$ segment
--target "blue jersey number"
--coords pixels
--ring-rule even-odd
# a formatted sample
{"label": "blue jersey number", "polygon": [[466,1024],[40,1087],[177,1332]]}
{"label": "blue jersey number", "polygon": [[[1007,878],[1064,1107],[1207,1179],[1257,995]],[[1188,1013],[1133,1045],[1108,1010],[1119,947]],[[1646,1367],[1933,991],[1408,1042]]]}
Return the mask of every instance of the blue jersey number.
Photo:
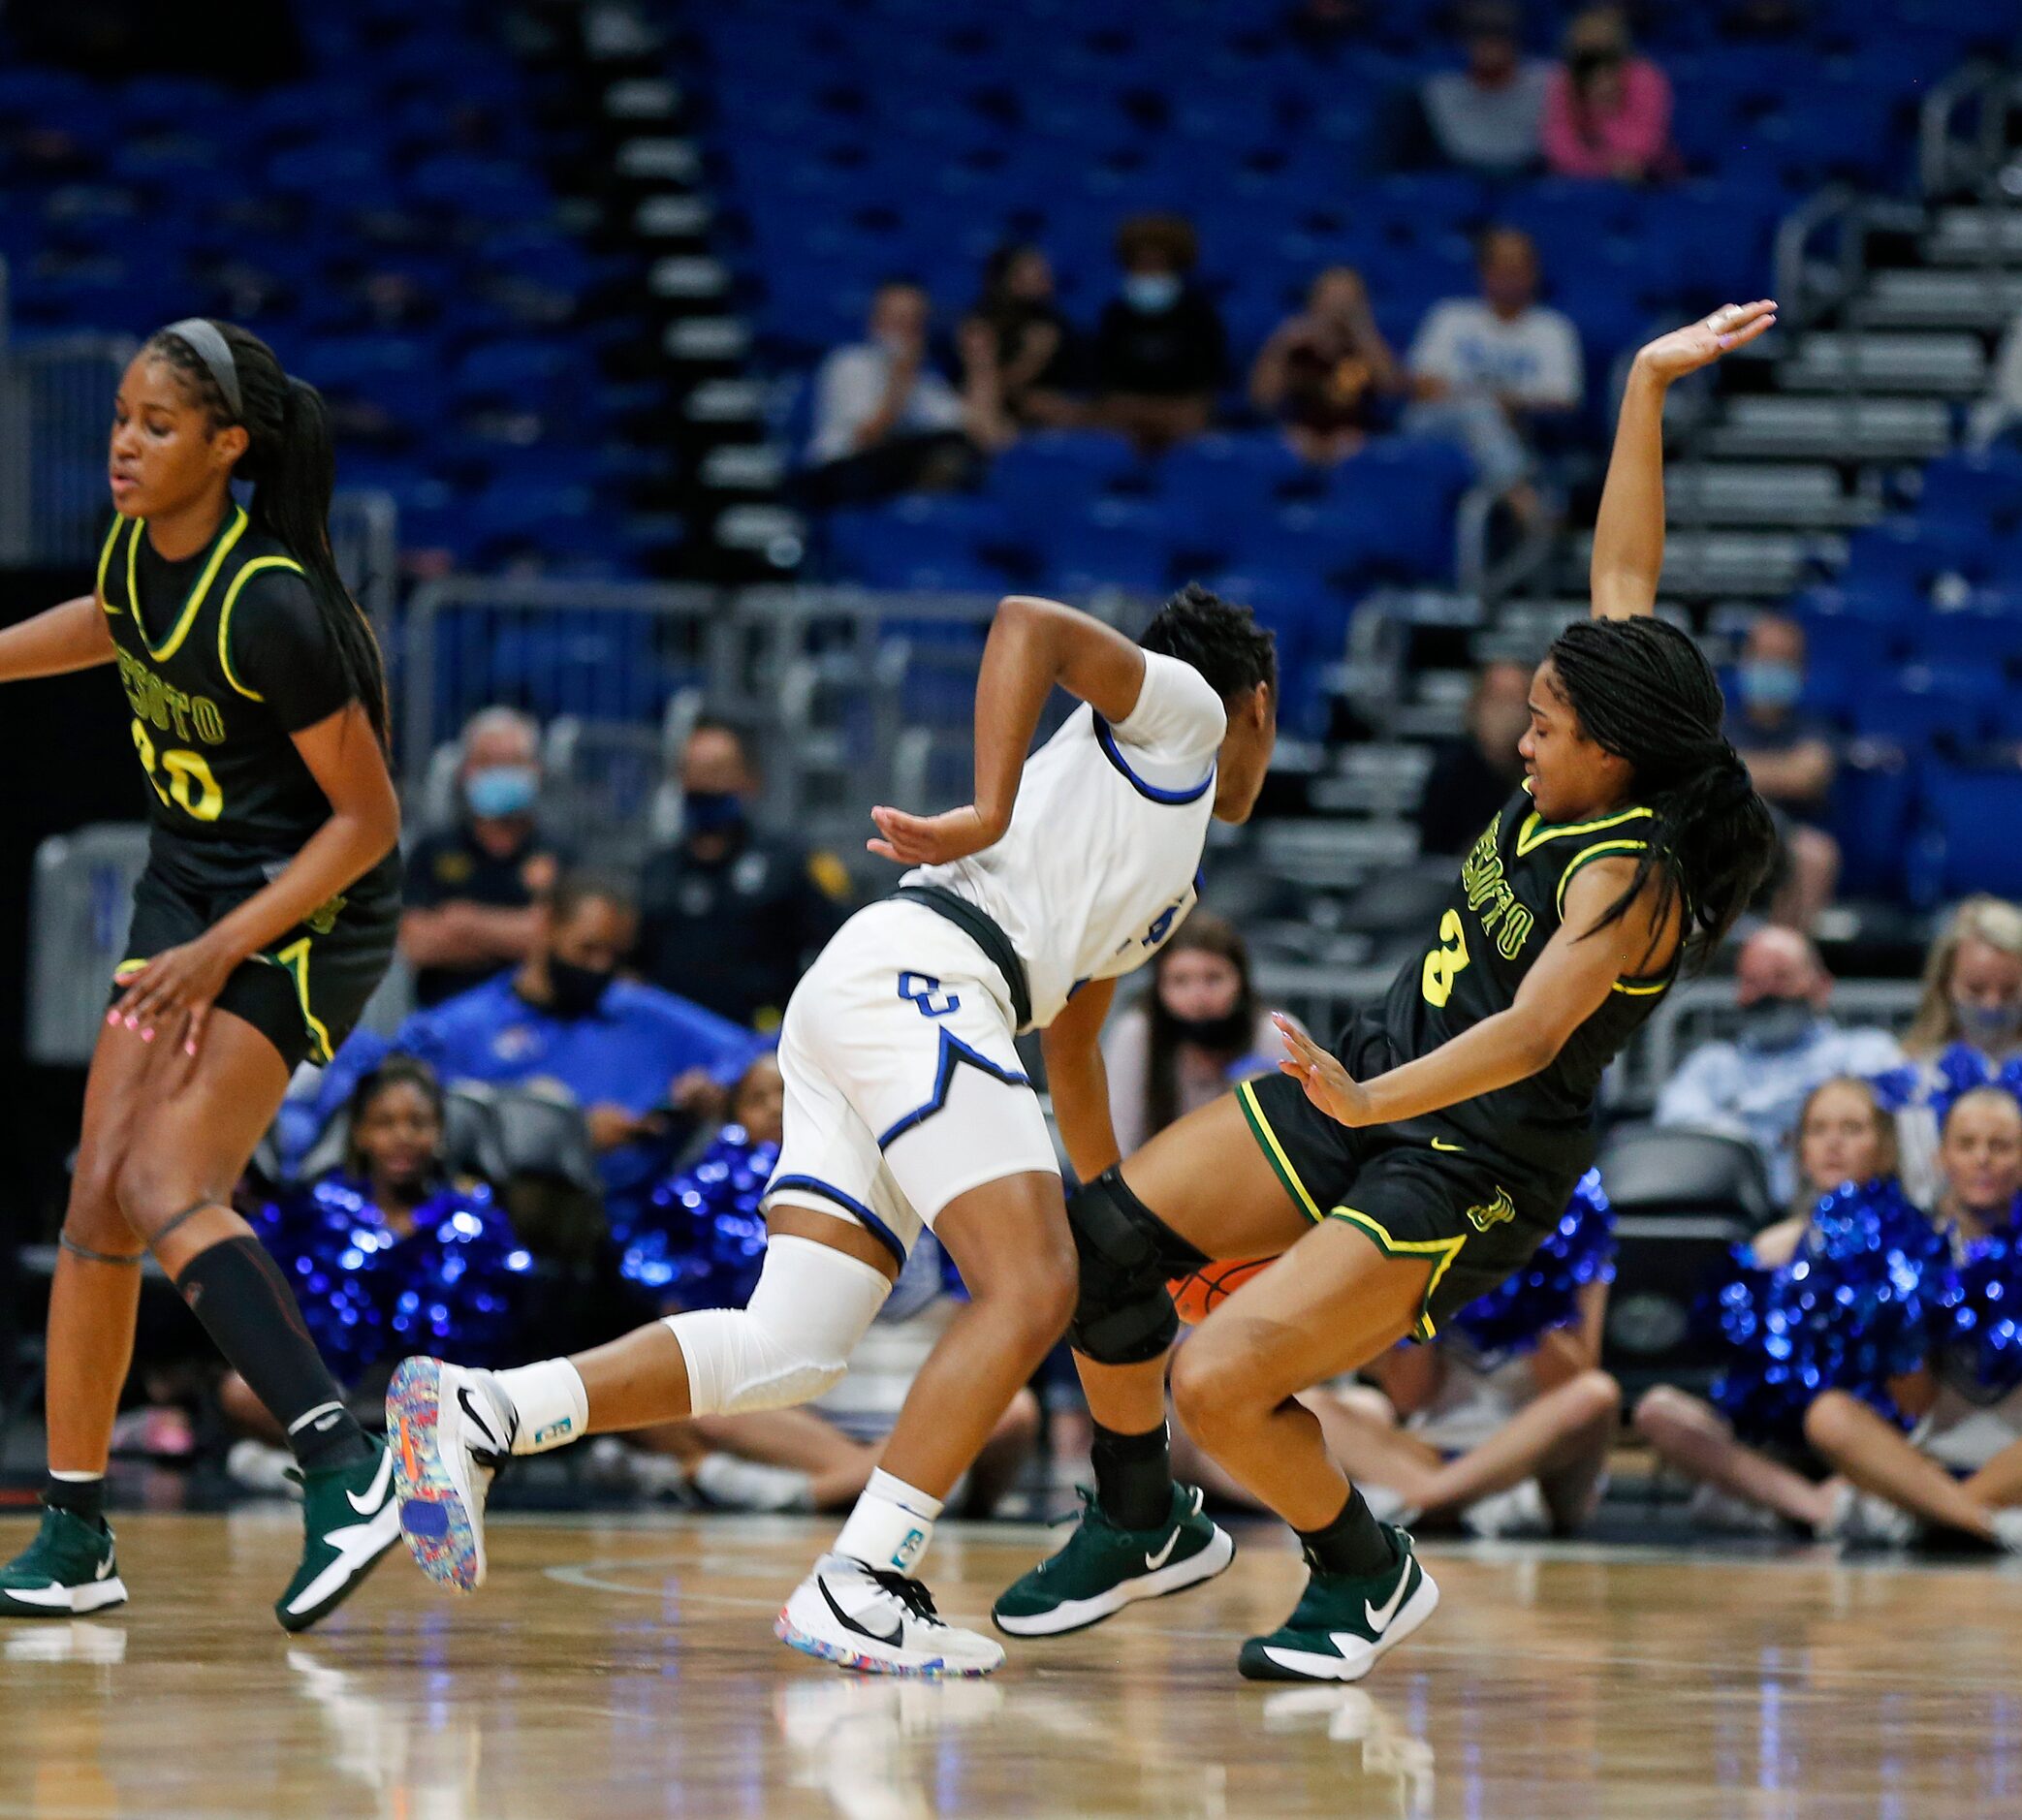
{"label": "blue jersey number", "polygon": [[923,1017],[933,1019],[944,1018],[959,1009],[961,1001],[958,995],[943,990],[940,980],[930,976],[905,970],[898,978],[898,996],[912,1003]]}
{"label": "blue jersey number", "polygon": [[1180,903],[1176,902],[1161,913],[1152,926],[1141,944],[1147,950],[1156,948],[1165,938],[1171,929],[1180,910]]}

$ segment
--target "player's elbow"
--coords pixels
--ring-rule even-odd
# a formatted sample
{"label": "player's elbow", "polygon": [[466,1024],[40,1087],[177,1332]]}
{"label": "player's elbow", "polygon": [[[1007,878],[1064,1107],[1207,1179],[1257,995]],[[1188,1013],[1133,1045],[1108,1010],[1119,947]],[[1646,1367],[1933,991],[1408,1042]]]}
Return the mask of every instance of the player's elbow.
{"label": "player's elbow", "polygon": [[1552,1065],[1558,1058],[1570,1032],[1561,1027],[1557,1021],[1533,1018],[1521,1018],[1512,1034],[1512,1058],[1522,1068],[1521,1079],[1528,1079]]}

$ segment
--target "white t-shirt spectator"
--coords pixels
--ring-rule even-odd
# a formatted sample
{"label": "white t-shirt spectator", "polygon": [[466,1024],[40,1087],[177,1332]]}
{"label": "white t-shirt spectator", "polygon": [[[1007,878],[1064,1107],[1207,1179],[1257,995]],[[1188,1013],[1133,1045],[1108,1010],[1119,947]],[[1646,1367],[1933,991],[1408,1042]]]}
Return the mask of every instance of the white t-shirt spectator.
{"label": "white t-shirt spectator", "polygon": [[1422,100],[1429,127],[1442,154],[1453,164],[1499,173],[1516,172],[1536,163],[1542,156],[1542,116],[1553,65],[1540,59],[1522,63],[1509,82],[1499,88],[1485,88],[1472,81],[1466,71],[1443,71],[1429,77],[1422,89]]}
{"label": "white t-shirt spectator", "polygon": [[[885,397],[891,356],[888,350],[872,342],[837,348],[826,357],[816,374],[812,431],[807,461],[817,467],[859,453],[855,440],[860,427],[877,412]],[[964,404],[956,388],[940,373],[923,364],[890,433],[895,437],[961,430],[964,420]]]}
{"label": "white t-shirt spectator", "polygon": [[1533,304],[1512,320],[1501,319],[1483,300],[1454,298],[1434,305],[1421,326],[1406,363],[1412,375],[1441,379],[1457,392],[1491,392],[1511,396],[1530,408],[1573,408],[1581,402],[1585,388],[1579,334],[1569,319],[1555,309]]}
{"label": "white t-shirt spectator", "polygon": [[[1101,1041],[1106,1069],[1113,1123],[1121,1152],[1126,1157],[1155,1135],[1151,1126],[1148,1085],[1150,1017],[1145,1007],[1134,1004],[1112,1020]],[[1184,1116],[1226,1093],[1238,1081],[1268,1074],[1288,1051],[1268,1011],[1259,1011],[1248,1051],[1231,1068],[1218,1065],[1208,1053],[1191,1045],[1183,1045],[1178,1057],[1175,1116]]]}

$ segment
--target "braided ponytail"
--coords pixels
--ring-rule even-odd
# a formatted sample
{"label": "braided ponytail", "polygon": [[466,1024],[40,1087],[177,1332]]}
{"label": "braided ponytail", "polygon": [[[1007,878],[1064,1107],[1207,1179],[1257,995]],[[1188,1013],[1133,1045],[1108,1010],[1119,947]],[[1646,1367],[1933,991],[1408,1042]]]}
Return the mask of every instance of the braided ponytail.
{"label": "braided ponytail", "polygon": [[1714,673],[1690,637],[1662,620],[1645,616],[1622,620],[1593,619],[1568,625],[1549,651],[1561,686],[1587,737],[1632,766],[1638,793],[1656,816],[1648,844],[1638,858],[1634,876],[1595,926],[1604,927],[1622,919],[1654,876],[1657,882],[1653,926],[1662,928],[1676,904],[1683,900],[1687,957],[1701,966],[1758,891],[1774,861],[1777,838],[1774,824],[1740,757],[1722,731],[1726,705]]}
{"label": "braided ponytail", "polygon": [[173,366],[216,426],[238,424],[248,432],[248,448],[236,466],[236,476],[253,484],[248,515],[255,527],[277,540],[300,565],[318,611],[331,634],[348,685],[363,707],[383,752],[390,749],[389,713],[383,658],[376,638],[338,573],[331,544],[329,517],[335,478],[334,457],[324,402],[316,387],[286,373],[268,343],[234,324],[195,324],[189,328],[214,350],[222,335],[236,405],[211,360],[178,326],[156,332],[143,351]]}

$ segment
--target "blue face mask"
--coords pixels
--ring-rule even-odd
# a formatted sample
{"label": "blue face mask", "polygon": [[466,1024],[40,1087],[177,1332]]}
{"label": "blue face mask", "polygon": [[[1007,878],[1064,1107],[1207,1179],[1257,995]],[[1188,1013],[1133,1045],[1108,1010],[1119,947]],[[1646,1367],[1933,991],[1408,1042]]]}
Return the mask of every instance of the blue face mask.
{"label": "blue face mask", "polygon": [[492,766],[478,770],[467,779],[464,788],[465,800],[472,813],[482,819],[503,819],[529,813],[535,804],[539,781],[537,769],[527,766]]}
{"label": "blue face mask", "polygon": [[2022,1022],[2022,1010],[2012,1006],[1977,1004],[1954,1000],[1952,1007],[1962,1033],[1969,1042],[1979,1048],[1990,1051],[2006,1047],[2015,1034],[2018,1024]]}
{"label": "blue face mask", "polygon": [[1794,705],[1803,690],[1804,673],[1795,665],[1780,660],[1749,660],[1740,665],[1738,681],[1743,698],[1751,706],[1785,709]]}
{"label": "blue face mask", "polygon": [[1128,273],[1122,283],[1122,297],[1132,308],[1143,313],[1153,314],[1167,311],[1179,300],[1183,288],[1182,279],[1175,273]]}
{"label": "blue face mask", "polygon": [[742,797],[735,792],[690,792],[683,795],[683,827],[688,833],[709,835],[731,832],[743,826],[746,817]]}

